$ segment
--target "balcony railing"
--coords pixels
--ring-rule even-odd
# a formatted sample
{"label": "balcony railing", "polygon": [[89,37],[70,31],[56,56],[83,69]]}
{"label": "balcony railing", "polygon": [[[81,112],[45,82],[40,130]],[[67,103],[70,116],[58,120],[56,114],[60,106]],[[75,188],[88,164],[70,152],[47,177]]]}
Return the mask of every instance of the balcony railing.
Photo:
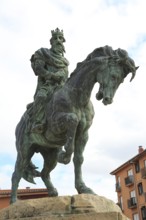
{"label": "balcony railing", "polygon": [[145,167],[141,169],[141,177],[144,179],[146,179],[146,167]]}
{"label": "balcony railing", "polygon": [[116,192],[121,192],[121,186],[119,182],[117,182],[116,185]]}
{"label": "balcony railing", "polygon": [[136,197],[134,197],[130,198],[127,202],[128,202],[128,208],[133,209],[131,208],[136,208],[137,206]]}
{"label": "balcony railing", "polygon": [[141,209],[142,217],[143,220],[146,220],[146,207],[144,205]]}
{"label": "balcony railing", "polygon": [[134,179],[133,175],[131,175],[125,178],[125,182],[126,186],[129,186],[134,184]]}

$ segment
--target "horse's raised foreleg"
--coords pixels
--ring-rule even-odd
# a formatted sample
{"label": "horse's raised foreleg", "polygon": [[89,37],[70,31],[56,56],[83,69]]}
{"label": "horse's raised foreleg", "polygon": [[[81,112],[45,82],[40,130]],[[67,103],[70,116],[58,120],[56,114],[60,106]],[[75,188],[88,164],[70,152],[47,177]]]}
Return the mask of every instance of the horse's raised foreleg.
{"label": "horse's raised foreleg", "polygon": [[93,189],[88,188],[85,184],[82,177],[82,164],[84,160],[83,156],[83,152],[88,139],[88,133],[86,132],[81,135],[77,136],[75,143],[74,158],[73,158],[75,173],[75,187],[77,190],[79,194],[85,193],[92,194],[96,194],[91,190]]}
{"label": "horse's raised foreleg", "polygon": [[51,197],[58,196],[58,192],[57,192],[56,188],[54,188],[53,184],[52,184],[50,176],[50,172],[56,167],[57,163],[57,159],[58,149],[50,149],[48,150],[42,151],[41,153],[44,159],[44,166],[41,173],[41,177],[48,191],[48,195]]}
{"label": "horse's raised foreleg", "polygon": [[78,123],[78,119],[76,115],[77,114],[71,113],[63,113],[59,115],[61,116],[60,117],[58,121],[59,121],[58,126],[61,132],[62,131],[66,131],[66,140],[67,140],[65,145],[64,146],[65,151],[60,151],[58,155],[58,162],[65,164],[68,164],[70,162],[72,153],[74,152],[74,141],[77,127]]}

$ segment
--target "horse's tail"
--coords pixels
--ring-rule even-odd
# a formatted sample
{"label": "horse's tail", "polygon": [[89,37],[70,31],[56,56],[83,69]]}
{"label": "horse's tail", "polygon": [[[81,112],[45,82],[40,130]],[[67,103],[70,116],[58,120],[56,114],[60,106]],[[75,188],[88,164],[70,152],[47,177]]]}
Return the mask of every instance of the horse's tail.
{"label": "horse's tail", "polygon": [[[23,143],[25,137],[26,139],[25,134],[28,133],[30,130],[30,116],[31,108],[31,104],[30,104],[26,111],[21,118],[21,119],[17,126],[15,131],[16,139],[16,146],[17,152],[21,152],[21,150]],[[35,184],[34,178],[36,177],[40,177],[41,175],[41,173],[35,169],[37,169],[37,167],[30,161],[25,168],[25,170],[23,172],[22,177],[27,181],[31,183]]]}
{"label": "horse's tail", "polygon": [[36,177],[40,177],[41,175],[41,173],[35,169],[39,168],[37,167],[30,161],[30,162],[26,168],[25,169],[23,173],[23,176],[22,177],[27,181],[31,183],[35,184],[34,178]]}

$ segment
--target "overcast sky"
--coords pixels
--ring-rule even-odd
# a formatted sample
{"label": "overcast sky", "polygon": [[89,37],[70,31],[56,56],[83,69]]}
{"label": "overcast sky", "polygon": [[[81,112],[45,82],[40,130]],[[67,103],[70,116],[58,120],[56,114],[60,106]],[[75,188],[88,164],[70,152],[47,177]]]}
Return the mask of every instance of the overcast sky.
{"label": "overcast sky", "polygon": [[[91,98],[95,109],[95,117],[89,133],[89,140],[85,149],[84,156],[83,174],[86,184],[90,187],[98,194],[113,200],[116,202],[117,198],[115,191],[115,178],[109,174],[112,171],[138,153],[138,146],[141,145],[145,148],[146,144],[146,100],[145,96],[146,90],[146,0],[140,0],[65,0],[0,0],[0,66],[1,70],[0,91],[1,98],[0,99],[0,189],[10,189],[11,185],[11,176],[13,171],[16,158],[15,139],[15,128],[25,110],[28,103],[32,102],[36,86],[37,79],[32,70],[30,64],[30,58],[33,53],[41,47],[50,48],[50,43],[51,31],[57,27],[64,30],[66,52],[65,56],[70,62],[69,70],[70,74],[75,68],[77,63],[85,59],[88,54],[98,47],[108,45],[113,47],[113,49],[121,48],[127,50],[130,56],[140,68],[137,70],[137,74],[134,80],[130,83],[130,74],[119,88],[115,96],[113,104],[105,106],[99,101],[95,100],[95,94],[98,90],[98,83],[94,88]],[[72,195],[77,193],[74,187],[74,173],[72,161],[69,165],[58,165],[52,173],[53,183],[58,190],[60,195]],[[40,178],[38,178],[35,185],[28,183],[22,179],[18,188],[31,187],[45,187]],[[37,166],[42,167],[42,159],[39,155],[35,155],[33,160]]]}

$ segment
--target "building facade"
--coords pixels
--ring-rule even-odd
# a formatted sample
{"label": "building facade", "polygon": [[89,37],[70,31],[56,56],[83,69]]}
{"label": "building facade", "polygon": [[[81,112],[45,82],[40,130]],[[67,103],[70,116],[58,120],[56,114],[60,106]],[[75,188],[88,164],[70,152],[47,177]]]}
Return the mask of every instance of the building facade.
{"label": "building facade", "polygon": [[142,146],[139,146],[138,154],[134,157],[129,160],[113,171],[112,170],[111,174],[116,176],[115,177],[116,180],[115,189],[117,193],[118,200],[118,204],[121,208],[124,214],[132,220],[146,220],[146,150],[144,150]]}
{"label": "building facade", "polygon": [[[28,187],[25,188],[27,189],[18,189],[17,195],[18,199],[23,200],[28,199],[32,199],[39,198],[48,197],[48,193],[47,189],[39,188],[41,189],[31,189]],[[8,207],[10,203],[10,198],[11,190],[0,190],[0,209],[2,209]]]}

